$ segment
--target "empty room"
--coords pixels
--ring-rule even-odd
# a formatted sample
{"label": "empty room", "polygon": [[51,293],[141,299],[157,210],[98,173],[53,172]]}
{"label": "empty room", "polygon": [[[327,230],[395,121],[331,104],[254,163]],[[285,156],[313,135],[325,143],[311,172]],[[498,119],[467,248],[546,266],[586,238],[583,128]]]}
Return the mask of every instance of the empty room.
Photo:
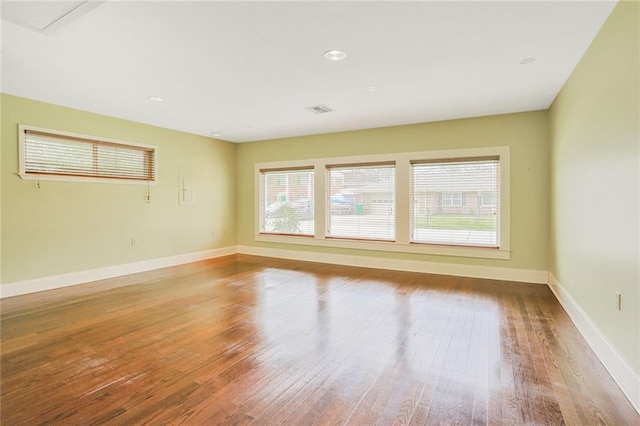
{"label": "empty room", "polygon": [[261,1],[1,1],[1,36],[0,421],[3,425],[59,424],[314,425],[640,425],[640,3],[635,1],[441,1],[437,2]]}

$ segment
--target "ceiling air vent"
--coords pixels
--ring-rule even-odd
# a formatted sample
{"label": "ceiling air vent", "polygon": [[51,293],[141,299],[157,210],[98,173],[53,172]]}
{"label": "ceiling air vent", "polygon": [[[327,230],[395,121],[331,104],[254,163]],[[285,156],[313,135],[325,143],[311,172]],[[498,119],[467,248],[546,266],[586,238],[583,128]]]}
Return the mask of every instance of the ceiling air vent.
{"label": "ceiling air vent", "polygon": [[326,105],[318,105],[314,106],[306,107],[305,109],[315,114],[319,114],[328,113],[334,111],[334,110]]}

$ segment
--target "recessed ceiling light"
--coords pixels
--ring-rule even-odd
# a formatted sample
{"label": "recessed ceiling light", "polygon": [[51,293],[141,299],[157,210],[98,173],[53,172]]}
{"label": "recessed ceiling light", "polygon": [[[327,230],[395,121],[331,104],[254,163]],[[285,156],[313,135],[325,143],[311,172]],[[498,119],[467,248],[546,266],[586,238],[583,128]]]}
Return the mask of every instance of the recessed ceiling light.
{"label": "recessed ceiling light", "polygon": [[213,132],[210,134],[214,137],[220,137],[222,133],[220,132]]}
{"label": "recessed ceiling light", "polygon": [[338,50],[329,50],[324,53],[324,57],[328,60],[334,61],[338,61],[342,60],[346,58],[346,54],[344,51]]}
{"label": "recessed ceiling light", "polygon": [[525,65],[531,64],[531,63],[535,62],[536,59],[531,57],[527,58],[526,58],[522,60],[521,60],[520,64]]}
{"label": "recessed ceiling light", "polygon": [[149,96],[148,100],[155,102],[163,102],[164,99],[162,97],[156,96]]}
{"label": "recessed ceiling light", "polygon": [[376,92],[380,91],[380,88],[378,86],[372,85],[370,86],[366,86],[364,89],[365,91],[370,92]]}

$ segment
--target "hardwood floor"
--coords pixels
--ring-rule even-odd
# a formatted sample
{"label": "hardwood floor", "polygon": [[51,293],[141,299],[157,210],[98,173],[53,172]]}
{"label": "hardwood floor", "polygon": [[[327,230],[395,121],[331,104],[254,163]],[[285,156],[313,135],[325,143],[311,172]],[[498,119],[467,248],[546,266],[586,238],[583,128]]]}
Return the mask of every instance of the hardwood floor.
{"label": "hardwood floor", "polygon": [[38,424],[258,424],[343,424],[364,425],[419,424],[640,425],[639,417],[587,345],[546,286],[486,280],[376,270],[238,255],[36,294],[2,300],[1,421],[3,425]]}

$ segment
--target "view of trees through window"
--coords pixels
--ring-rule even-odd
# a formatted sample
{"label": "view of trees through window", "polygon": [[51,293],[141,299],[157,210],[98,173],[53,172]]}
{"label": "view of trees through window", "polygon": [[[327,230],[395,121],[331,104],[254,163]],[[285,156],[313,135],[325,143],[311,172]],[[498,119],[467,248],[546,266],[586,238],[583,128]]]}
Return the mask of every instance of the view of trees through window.
{"label": "view of trees through window", "polygon": [[265,171],[260,175],[262,215],[261,227],[263,232],[272,233],[302,235],[314,235],[314,178],[313,169],[312,170]]}

